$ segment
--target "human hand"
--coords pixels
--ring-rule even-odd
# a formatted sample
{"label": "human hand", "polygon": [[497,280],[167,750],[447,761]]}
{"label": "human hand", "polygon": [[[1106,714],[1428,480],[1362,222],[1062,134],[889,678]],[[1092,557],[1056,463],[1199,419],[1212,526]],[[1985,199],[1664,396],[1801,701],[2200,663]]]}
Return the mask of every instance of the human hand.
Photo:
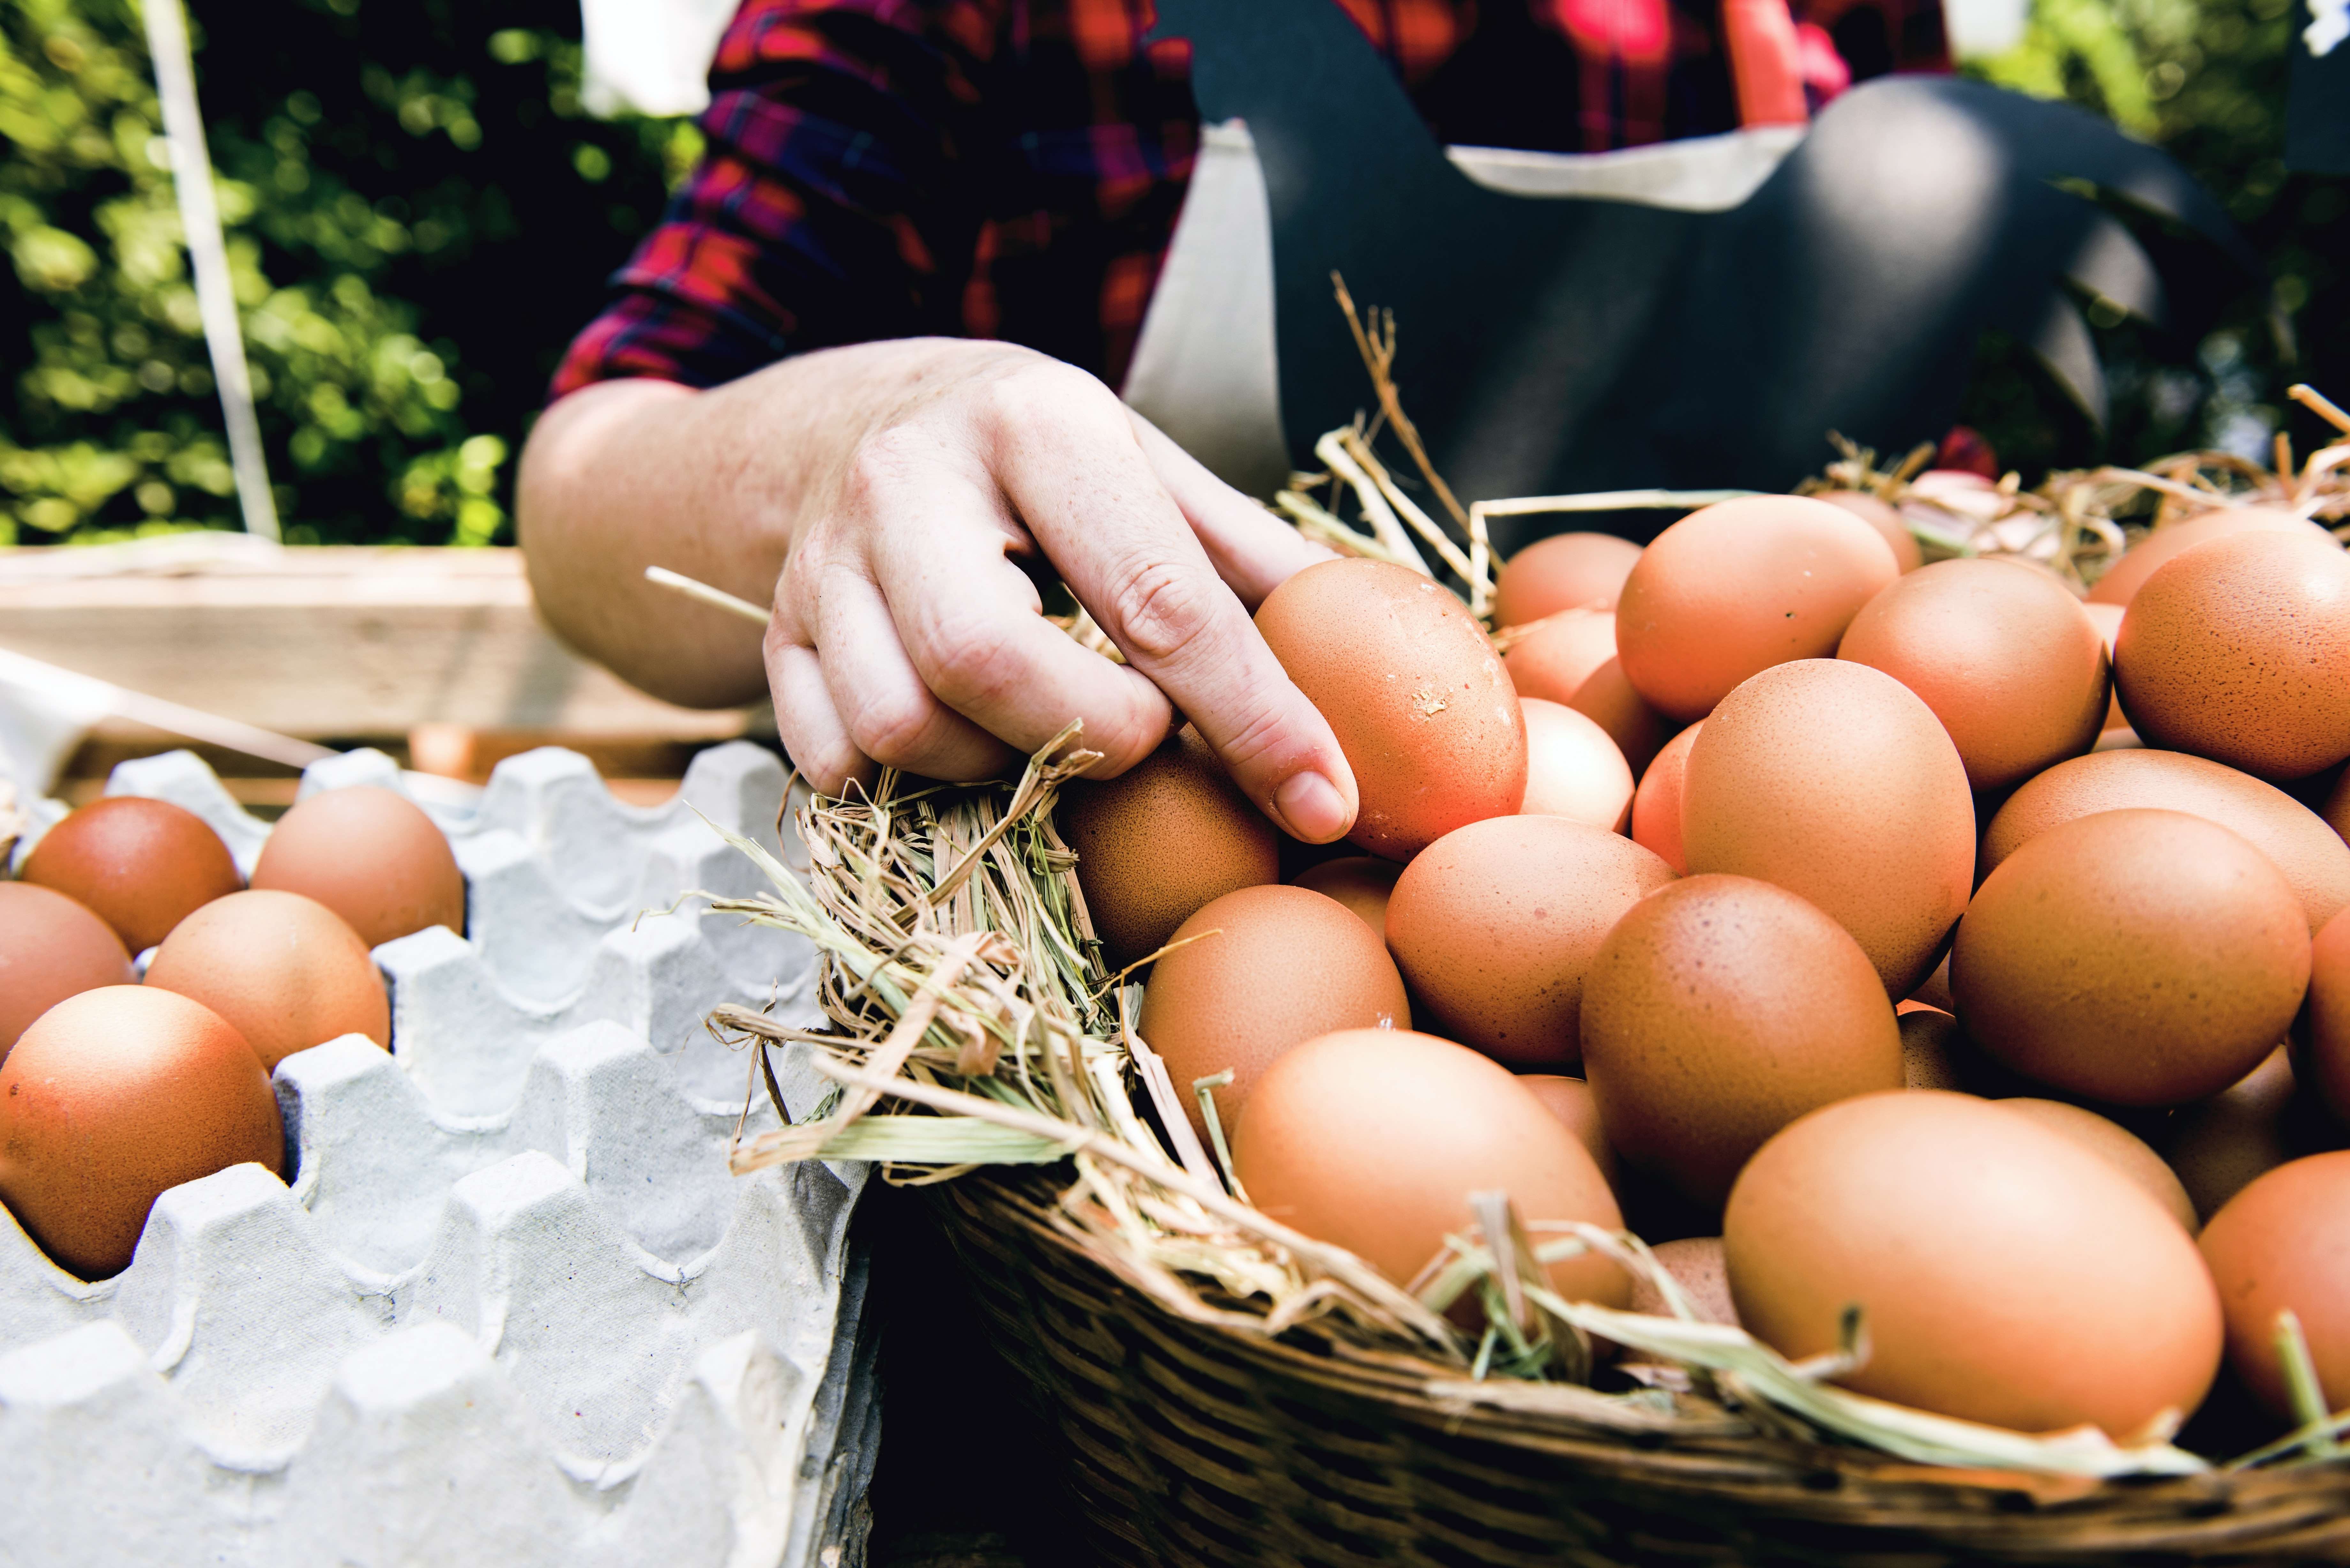
{"label": "human hand", "polygon": [[[1350,829],[1357,806],[1355,780],[1326,722],[1286,677],[1250,619],[1254,607],[1281,580],[1327,554],[1213,477],[1087,374],[1034,352],[993,342],[924,340],[850,348],[877,361],[844,400],[826,460],[802,491],[764,649],[782,742],[814,787],[831,793],[884,765],[949,781],[999,776],[1077,717],[1101,777],[1135,764],[1160,742],[1178,707],[1224,762],[1240,788],[1295,837],[1320,844]],[[1085,649],[1045,619],[1033,571],[1049,564],[1129,662],[1125,667]]]}

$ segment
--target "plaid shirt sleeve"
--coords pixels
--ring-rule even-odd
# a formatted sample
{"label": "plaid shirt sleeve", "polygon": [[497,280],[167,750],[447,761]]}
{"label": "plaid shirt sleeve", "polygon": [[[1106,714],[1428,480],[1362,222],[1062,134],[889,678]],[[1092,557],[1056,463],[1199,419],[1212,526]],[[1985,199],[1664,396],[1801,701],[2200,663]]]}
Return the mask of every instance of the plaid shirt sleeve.
{"label": "plaid shirt sleeve", "polygon": [[972,254],[979,220],[971,198],[975,172],[963,165],[979,105],[972,73],[999,30],[1003,0],[749,0],[726,32],[712,73],[712,100],[701,120],[706,152],[659,223],[613,280],[615,301],[573,344],[553,381],[556,396],[595,380],[648,375],[695,386],[720,385],[797,350],[926,333],[959,333],[964,325],[953,276],[938,260]]}

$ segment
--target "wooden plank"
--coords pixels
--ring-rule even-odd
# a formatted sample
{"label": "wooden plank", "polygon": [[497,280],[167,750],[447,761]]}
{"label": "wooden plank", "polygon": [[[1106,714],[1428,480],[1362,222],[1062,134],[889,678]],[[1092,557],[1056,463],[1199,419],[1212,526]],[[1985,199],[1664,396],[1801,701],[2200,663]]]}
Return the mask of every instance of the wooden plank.
{"label": "wooden plank", "polygon": [[691,741],[726,738],[773,723],[762,710],[690,711],[649,697],[562,647],[537,618],[518,550],[269,546],[240,535],[197,535],[124,546],[0,550],[0,646],[135,691],[307,739],[403,736],[420,725]]}

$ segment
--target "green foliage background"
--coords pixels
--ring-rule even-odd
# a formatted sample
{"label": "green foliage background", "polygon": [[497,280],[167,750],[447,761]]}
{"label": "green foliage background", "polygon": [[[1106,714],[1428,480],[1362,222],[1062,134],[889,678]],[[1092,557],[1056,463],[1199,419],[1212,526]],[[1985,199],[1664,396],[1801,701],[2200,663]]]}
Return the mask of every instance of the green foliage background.
{"label": "green foliage background", "polygon": [[[196,0],[199,76],[273,480],[292,541],[482,544],[508,537],[512,460],[559,352],[700,147],[690,122],[592,119],[582,110],[577,0]],[[237,526],[236,506],[135,0],[0,0],[0,544],[104,540],[169,528]],[[2103,340],[2115,405],[2109,429],[2096,431],[2012,344],[1986,343],[1966,414],[2028,478],[2052,463],[2146,457],[2194,443],[2264,449],[2269,431],[2292,421],[2304,450],[2317,429],[2281,397],[2295,378],[2350,392],[2350,191],[2342,181],[2287,176],[2282,160],[2286,39],[2306,20],[2298,0],[2039,0],[2024,43],[1974,71],[2006,86],[2087,103],[2176,153],[2223,198],[2272,266],[2273,290],[2230,285],[2225,306],[2188,337],[2154,334],[2085,300]]]}

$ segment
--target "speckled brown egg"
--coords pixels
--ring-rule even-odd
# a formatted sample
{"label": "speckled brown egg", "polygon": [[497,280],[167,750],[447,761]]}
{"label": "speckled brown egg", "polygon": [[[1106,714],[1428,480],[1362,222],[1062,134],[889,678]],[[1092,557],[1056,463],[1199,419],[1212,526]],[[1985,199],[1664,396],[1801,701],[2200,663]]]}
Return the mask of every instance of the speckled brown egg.
{"label": "speckled brown egg", "polygon": [[128,1266],[152,1203],[167,1189],[247,1161],[283,1172],[284,1137],[268,1073],[235,1030],[203,1005],[173,993],[141,986],[110,986],[83,992],[55,1006],[26,1031],[0,1067],[0,1199],[55,1262],[87,1280],[109,1275]]}
{"label": "speckled brown egg", "polygon": [[[1506,1191],[1524,1222],[1578,1221],[1620,1229],[1619,1207],[1582,1143],[1504,1068],[1464,1046],[1409,1031],[1358,1030],[1321,1036],[1287,1052],[1262,1078],[1232,1148],[1236,1171],[1256,1208],[1306,1235],[1347,1249],[1402,1285],[1436,1257],[1449,1235],[1468,1234],[1476,1220],[1468,1198],[1481,1191]],[[1614,1263],[1586,1254],[1549,1265],[1550,1282],[1563,1296],[1621,1308],[1629,1299],[1629,1280]]]}
{"label": "speckled brown egg", "polygon": [[1893,1009],[1866,955],[1839,925],[1791,892],[1751,878],[1699,875],[1666,888],[1635,906],[1606,936],[1585,977],[1581,1015],[1585,1067],[1608,1141],[1629,1165],[1662,1175],[1696,1203],[1719,1204],[1752,1151],[1794,1118],[1836,1099],[1903,1085],[1903,1054]]}
{"label": "speckled brown egg", "polygon": [[2200,1227],[2194,1205],[2176,1173],[2149,1145],[2116,1122],[2085,1107],[2065,1102],[2035,1097],[2008,1097],[1992,1102],[2012,1112],[2024,1116],[2109,1162],[2171,1214],[2190,1235]]}
{"label": "speckled brown egg", "polygon": [[1585,971],[1611,926],[1645,896],[1674,879],[1670,868],[1647,850],[1609,831],[1555,816],[1516,816],[1471,825],[1437,841],[1405,867],[1388,909],[1387,940],[1430,1028],[1515,1066],[1571,1069],[1581,1058],[1577,1022]]}
{"label": "speckled brown egg", "polygon": [[2014,1071],[2065,1092],[2126,1106],[2176,1106],[2216,1093],[2241,1077],[2282,1038],[2301,1002],[2310,974],[2310,943],[2300,903],[2274,865],[2241,836],[2201,818],[2173,811],[2136,809],[2101,813],[2054,827],[2025,843],[1988,877],[1959,925],[1950,965],[1959,1019],[1971,1039]]}
{"label": "speckled brown egg", "polygon": [[1845,510],[1870,524],[1882,536],[1894,554],[1898,569],[1905,574],[1917,570],[1923,565],[1922,549],[1915,534],[1897,508],[1872,493],[1851,491],[1815,492],[1813,498]]}
{"label": "speckled brown egg", "polygon": [[49,828],[19,868],[20,880],[64,893],[108,922],[133,955],[155,945],[187,914],[210,900],[238,890],[244,884],[227,847],[213,830],[191,812],[164,801],[117,795],[85,805]]}
{"label": "speckled brown egg", "polygon": [[1227,1134],[1240,1122],[1257,1081],[1273,1062],[1298,1043],[1336,1030],[1410,1026],[1411,1017],[1404,985],[1384,946],[1358,916],[1332,899],[1305,888],[1274,885],[1243,888],[1205,904],[1176,929],[1173,948],[1153,966],[1136,1029],[1164,1059],[1177,1092],[1203,1137],[1207,1130],[1196,1103],[1195,1080],[1231,1069],[1234,1081],[1214,1091],[1220,1120]]}
{"label": "speckled brown egg", "polygon": [[1664,745],[1640,776],[1634,798],[1629,825],[1631,837],[1666,861],[1679,874],[1687,874],[1688,867],[1682,834],[1681,807],[1688,756],[1702,723],[1690,725]]}
{"label": "speckled brown egg", "polygon": [[[1678,1286],[1685,1303],[1700,1321],[1738,1326],[1736,1308],[1729,1289],[1722,1241],[1718,1235],[1682,1238],[1657,1244],[1652,1250],[1653,1256]],[[1634,1279],[1630,1311],[1663,1316],[1676,1316],[1660,1289],[1645,1277]]]}
{"label": "speckled brown egg", "polygon": [[252,880],[254,888],[301,894],[326,906],[349,924],[369,948],[438,924],[462,935],[467,912],[465,886],[446,839],[420,807],[390,790],[369,785],[324,791],[299,802],[280,819],[266,840]]}
{"label": "speckled brown egg", "polygon": [[2195,1243],[2166,1210],[2110,1164],[2032,1120],[1969,1096],[1912,1090],[1846,1100],[1794,1122],[1755,1155],[1731,1193],[1722,1230],[1730,1283],[1742,1325],[1788,1358],[1834,1352],[1846,1306],[1860,1306],[1872,1353],[1864,1366],[1836,1380],[1859,1392],[1922,1409],[2032,1433],[2093,1425],[2124,1441],[2199,1406],[2218,1369],[2222,1329],[2220,1304]]}
{"label": "speckled brown egg", "polygon": [[2290,1160],[2339,1143],[2340,1134],[2299,1088],[2288,1050],[2281,1046],[2241,1079],[2218,1095],[2177,1109],[2156,1135],[2157,1147],[2180,1180],[2204,1222],[2251,1180]]}
{"label": "speckled brown egg", "polygon": [[1871,524],[1832,504],[1804,497],[1765,495],[1730,501],[1702,509],[1670,525],[1649,545],[1626,581],[1617,607],[1617,639],[1625,674],[1652,707],[1682,722],[1702,718],[1738,684],[1765,669],[1792,660],[1830,657],[1859,607],[1901,575],[1892,550]]}
{"label": "speckled brown egg", "polygon": [[1920,699],[1884,672],[1845,660],[1808,659],[1777,666],[1742,684],[1708,720],[1690,750],[1683,789],[1682,831],[1690,870],[1756,877],[1797,893],[1843,925],[1868,953],[1890,997],[1906,997],[1930,969],[1971,888],[1975,843],[1974,808],[1962,763],[1943,726]]}
{"label": "speckled brown egg", "polygon": [[2100,732],[2111,698],[2105,642],[2072,592],[2043,570],[2009,560],[1976,558],[1942,561],[1907,575],[1861,608],[1839,644],[1838,656],[1889,673],[1924,701],[1950,735],[1975,791],[2012,784],[2064,758],[2086,753]]}
{"label": "speckled brown egg", "polygon": [[102,986],[131,983],[136,980],[130,953],[112,928],[79,902],[50,888],[22,882],[0,881],[0,1060],[34,1020],[68,997]]}
{"label": "speckled brown egg", "polygon": [[283,891],[254,888],[215,900],[184,919],[159,948],[145,974],[146,984],[187,996],[211,1009],[238,1031],[269,1070],[291,1054],[349,1033],[361,1034],[389,1050],[390,1027],[387,991],[367,947],[346,921],[316,900]]}
{"label": "speckled brown egg", "polygon": [[1484,634],[1460,600],[1436,583],[1403,566],[1362,559],[1323,562],[1295,574],[1266,597],[1257,614],[1257,627],[1292,680],[1328,721],[1356,777],[1360,805],[1351,842],[1376,854],[1404,861],[1455,826],[1517,811],[1525,789],[1527,740],[1516,693]]}
{"label": "speckled brown egg", "polygon": [[1077,876],[1095,929],[1113,967],[1132,963],[1157,950],[1194,910],[1227,892],[1279,880],[1277,837],[1272,823],[1240,793],[1208,744],[1187,725],[1137,765],[1112,780],[1074,780],[1063,789],[1056,819],[1066,841],[1078,855]]}
{"label": "speckled brown egg", "polygon": [[1633,772],[1614,742],[1598,723],[1575,710],[1538,699],[1520,699],[1528,734],[1528,782],[1520,814],[1561,816],[1620,833],[1628,820],[1635,789]]}
{"label": "speckled brown egg", "polygon": [[1528,624],[1565,609],[1584,606],[1612,607],[1627,576],[1640,556],[1640,547],[1627,540],[1607,535],[1580,532],[1555,535],[1531,543],[1508,560],[1495,578],[1495,625],[1508,627]]}
{"label": "speckled brown egg", "polygon": [[2220,763],[2171,751],[2130,748],[2068,760],[2031,779],[2006,800],[1983,833],[1980,868],[1986,877],[2021,846],[2054,826],[2099,812],[2136,807],[2174,810],[2202,817],[2235,832],[2266,855],[2293,887],[2313,932],[2350,902],[2350,846],[2319,817],[2282,791]]}
{"label": "speckled brown egg", "polygon": [[1342,857],[1313,866],[1292,879],[1293,885],[1323,894],[1352,910],[1384,943],[1387,908],[1402,867],[1377,857]]}
{"label": "speckled brown egg", "polygon": [[2350,1403],[2350,1232],[2343,1220],[2350,1211],[2350,1150],[2303,1158],[2271,1170],[2249,1184],[2212,1218],[2202,1233],[2201,1248],[2225,1311],[2229,1363],[2264,1407],[2282,1420],[2295,1419],[2281,1368],[2275,1338],[2278,1314],[2289,1310],[2297,1317],[2329,1411]]}
{"label": "speckled brown egg", "polygon": [[1897,1023],[1901,1039],[1905,1086],[1913,1089],[1933,1089],[1970,1092],[1973,1086],[1968,1080],[1965,1045],[1954,1014],[1935,1007],[1906,1002],[1897,1005]]}
{"label": "speckled brown egg", "polygon": [[2271,779],[2300,779],[2350,757],[2350,556],[2332,541],[2286,534],[2251,533],[2210,541],[2181,553],[2147,578],[2129,604],[2114,648],[2116,690],[2131,726],[2147,745],[2192,752]]}
{"label": "speckled brown egg", "polygon": [[2246,533],[2295,534],[2331,541],[2331,535],[2320,524],[2280,509],[2250,506],[2213,510],[2154,530],[2126,552],[2093,586],[2088,596],[2092,602],[2126,607],[2137,590],[2154,572],[2184,551],[2210,540]]}
{"label": "speckled brown egg", "polygon": [[1564,1075],[1520,1074],[1517,1079],[1582,1143],[1612,1190],[1617,1181],[1616,1157],[1600,1127],[1596,1108],[1586,1082],[1579,1078]]}

